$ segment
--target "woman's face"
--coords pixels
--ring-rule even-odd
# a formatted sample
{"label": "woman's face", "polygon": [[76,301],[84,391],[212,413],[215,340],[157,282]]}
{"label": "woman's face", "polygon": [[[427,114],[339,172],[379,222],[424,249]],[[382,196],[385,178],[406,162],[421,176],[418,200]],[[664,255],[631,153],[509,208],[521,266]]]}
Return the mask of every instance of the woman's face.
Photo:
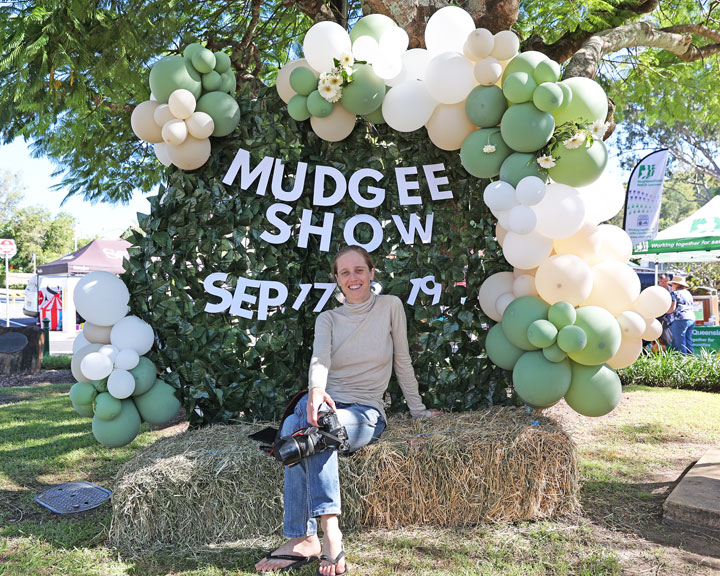
{"label": "woman's face", "polygon": [[371,283],[374,278],[374,270],[370,270],[362,255],[354,251],[350,251],[342,255],[337,261],[337,273],[336,280],[348,303],[355,304],[366,301],[370,297],[371,287]]}

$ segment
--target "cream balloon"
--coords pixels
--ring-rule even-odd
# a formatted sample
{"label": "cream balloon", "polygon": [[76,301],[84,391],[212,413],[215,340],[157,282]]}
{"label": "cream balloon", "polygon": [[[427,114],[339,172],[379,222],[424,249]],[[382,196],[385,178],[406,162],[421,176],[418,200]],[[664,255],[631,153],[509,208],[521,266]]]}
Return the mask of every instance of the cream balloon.
{"label": "cream balloon", "polygon": [[537,233],[537,231],[522,235],[509,231],[504,239],[503,252],[506,259],[512,266],[525,269],[529,269],[537,267],[551,254],[553,247],[553,241],[550,239]]}
{"label": "cream balloon", "polygon": [[475,79],[480,85],[489,86],[496,84],[502,76],[503,70],[502,64],[496,59],[491,57],[476,61],[473,71]]}
{"label": "cream balloon", "polygon": [[465,112],[465,106],[463,102],[456,104],[439,104],[436,108],[426,125],[427,132],[430,139],[437,147],[443,150],[451,151],[460,149],[465,138],[477,128],[469,121]]}
{"label": "cream balloon", "polygon": [[632,253],[632,241],[629,235],[623,230],[617,226],[606,224],[602,224],[598,226],[598,233],[600,236],[600,245],[597,253],[588,257],[588,262],[591,266],[607,260],[614,260],[624,263],[628,263]]}
{"label": "cream balloon", "polygon": [[345,28],[334,22],[324,21],[315,24],[309,29],[304,38],[303,45],[303,51],[305,58],[311,67],[319,72],[329,72],[334,66],[333,58],[339,58],[342,54],[351,52],[351,42],[350,37]]}
{"label": "cream balloon", "polygon": [[287,104],[289,103],[290,99],[297,94],[290,85],[289,81],[290,75],[295,68],[300,67],[306,67],[312,70],[315,76],[318,77],[317,71],[313,70],[305,58],[300,58],[287,63],[279,70],[276,82],[276,89],[281,99]]}
{"label": "cream balloon", "polygon": [[110,326],[116,323],[126,315],[129,310],[128,305],[130,295],[125,283],[112,273],[104,271],[94,271],[81,278],[74,290],[73,294],[77,312],[88,322],[101,326]]}
{"label": "cream balloon", "polygon": [[198,111],[193,113],[190,117],[185,120],[189,134],[197,139],[202,139],[209,138],[214,130],[214,122],[211,116],[204,112]]}
{"label": "cream balloon", "polygon": [[164,142],[154,144],[153,148],[157,159],[165,166],[171,166],[172,162],[169,155],[168,145]]}
{"label": "cream balloon", "polygon": [[623,312],[630,309],[640,293],[640,281],[637,275],[629,265],[614,261],[608,261],[592,266],[593,276],[593,288],[590,295],[583,305],[595,305],[606,309],[614,316],[618,316]]}
{"label": "cream balloon", "polygon": [[166,123],[171,120],[175,119],[175,118],[170,109],[168,104],[160,104],[155,108],[154,115],[154,119],[156,123],[161,127]]}
{"label": "cream balloon", "polygon": [[90,379],[84,376],[81,370],[81,366],[82,362],[87,355],[97,352],[103,345],[101,344],[92,343],[80,348],[74,352],[71,361],[71,372],[76,381],[81,382],[90,382]]}
{"label": "cream balloon", "polygon": [[211,149],[210,139],[197,139],[189,135],[184,142],[178,146],[168,146],[168,154],[173,164],[177,167],[183,170],[194,170],[204,165],[210,157]]}
{"label": "cream balloon", "polygon": [[432,97],[440,103],[449,104],[455,104],[464,101],[475,86],[475,78],[473,72],[473,63],[458,52],[444,52],[434,57],[429,63],[426,70],[425,83],[428,91]]}
{"label": "cream balloon", "polygon": [[646,319],[646,328],[642,335],[642,339],[648,341],[652,341],[656,340],[661,337],[662,331],[662,324],[656,319]]}
{"label": "cream balloon", "polygon": [[505,310],[510,303],[516,299],[516,298],[512,292],[507,292],[500,295],[496,301],[495,308],[501,319]]}
{"label": "cream balloon", "polygon": [[499,245],[502,247],[505,236],[507,234],[508,230],[502,227],[498,222],[495,227],[495,235]]}
{"label": "cream balloon", "polygon": [[525,269],[514,267],[513,270],[514,277],[517,278],[523,275],[528,275],[533,277],[533,279],[536,275],[537,271],[537,267],[530,269]]}
{"label": "cream balloon", "polygon": [[188,136],[188,131],[184,120],[176,119],[169,120],[171,121],[166,122],[162,129],[163,140],[171,146],[179,146],[185,142]]}
{"label": "cream balloon", "polygon": [[579,257],[571,254],[553,255],[539,265],[535,278],[535,286],[541,298],[551,305],[561,301],[568,302],[574,306],[578,306],[584,302],[592,292],[593,282],[593,273],[590,267]]}
{"label": "cream balloon", "polygon": [[424,126],[430,119],[438,103],[430,95],[424,82],[417,80],[409,80],[390,89],[385,96],[382,106],[382,113],[388,125],[395,130],[402,132],[411,132]]}
{"label": "cream balloon", "polygon": [[615,355],[606,362],[607,365],[616,370],[628,367],[636,361],[642,352],[642,338],[637,338],[635,339],[623,339],[619,348]]}
{"label": "cream balloon", "polygon": [[320,138],[329,142],[337,142],[345,139],[351,134],[355,126],[356,116],[348,111],[341,105],[335,105],[331,113],[327,116],[323,118],[319,118],[311,116],[310,120],[311,126],[315,134]]}
{"label": "cream balloon", "polygon": [[537,296],[538,294],[535,281],[535,277],[529,274],[523,274],[516,277],[513,283],[513,293],[516,297],[529,296]]}
{"label": "cream balloon", "polygon": [[425,30],[425,43],[429,51],[437,54],[448,51],[462,52],[464,43],[468,37],[475,29],[474,19],[464,9],[454,6],[446,6],[432,14],[427,23]]}
{"label": "cream balloon", "polygon": [[632,309],[636,311],[645,318],[656,318],[665,314],[671,306],[672,299],[669,291],[661,286],[650,286],[643,290],[633,304]]}
{"label": "cream balloon", "polygon": [[110,335],[112,326],[102,326],[96,325],[88,321],[86,321],[83,326],[83,333],[88,342],[91,343],[110,344]]}
{"label": "cream balloon", "polygon": [[566,238],[554,240],[554,249],[559,254],[565,253],[577,255],[587,261],[592,261],[600,252],[602,237],[598,230],[598,226],[589,222],[585,222],[578,232]]}
{"label": "cream balloon", "polygon": [[616,319],[621,329],[623,339],[633,340],[641,337],[646,327],[646,319],[638,313],[630,310],[626,310],[616,317]]}
{"label": "cream balloon", "polygon": [[500,60],[509,60],[513,58],[518,54],[520,45],[519,39],[515,33],[509,30],[503,30],[495,34],[493,48],[490,55]]}
{"label": "cream balloon", "polygon": [[156,102],[150,101],[145,101],[135,107],[131,115],[131,127],[136,136],[144,141],[151,143],[155,143],[162,142],[161,126],[156,123],[154,117],[155,110],[160,105]]}
{"label": "cream balloon", "polygon": [[492,275],[485,279],[479,290],[478,297],[480,306],[485,315],[497,322],[501,322],[502,316],[498,312],[495,306],[498,299],[502,294],[511,293],[514,280],[513,272],[500,272]]}
{"label": "cream balloon", "polygon": [[80,349],[90,344],[90,343],[86,338],[82,331],[74,338],[72,352],[74,354]]}
{"label": "cream balloon", "polygon": [[118,399],[124,399],[131,396],[135,389],[135,380],[133,376],[129,371],[115,368],[109,376],[107,384],[107,388],[110,395]]}
{"label": "cream balloon", "polygon": [[488,57],[494,48],[494,36],[490,30],[483,28],[479,28],[472,31],[467,37],[465,44],[468,51],[472,56],[475,61],[480,60]]}
{"label": "cream balloon", "polygon": [[527,234],[531,232],[536,228],[537,220],[536,214],[531,207],[521,204],[510,209],[508,217],[509,230],[519,234]]}
{"label": "cream balloon", "polygon": [[554,239],[566,238],[578,232],[583,225],[585,213],[585,207],[576,190],[563,184],[551,183],[545,187],[545,193],[543,198],[540,202],[533,206],[537,219],[536,231],[544,236]]}
{"label": "cream balloon", "polygon": [[168,105],[171,112],[175,118],[183,120],[190,117],[194,113],[196,106],[196,101],[194,95],[189,90],[183,89],[177,89],[170,94],[168,101]]}
{"label": "cream balloon", "polygon": [[625,202],[626,192],[626,187],[618,176],[605,171],[601,177],[592,183],[586,186],[577,188],[586,208],[586,220],[594,224],[599,224],[611,219],[622,210]]}

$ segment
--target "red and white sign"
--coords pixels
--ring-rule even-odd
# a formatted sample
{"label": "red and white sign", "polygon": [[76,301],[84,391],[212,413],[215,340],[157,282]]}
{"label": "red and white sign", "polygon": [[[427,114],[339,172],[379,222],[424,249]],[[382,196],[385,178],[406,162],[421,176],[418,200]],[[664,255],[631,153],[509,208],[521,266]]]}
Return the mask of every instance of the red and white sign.
{"label": "red and white sign", "polygon": [[6,256],[11,259],[17,252],[17,247],[13,239],[0,239],[0,257]]}

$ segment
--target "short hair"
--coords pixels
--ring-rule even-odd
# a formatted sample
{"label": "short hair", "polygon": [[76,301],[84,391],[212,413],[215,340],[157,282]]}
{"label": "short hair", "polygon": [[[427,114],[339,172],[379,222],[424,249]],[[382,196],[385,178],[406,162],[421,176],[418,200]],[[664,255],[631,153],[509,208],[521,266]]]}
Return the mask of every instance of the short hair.
{"label": "short hair", "polygon": [[374,269],[373,261],[369,253],[362,247],[354,245],[350,245],[344,247],[339,250],[333,259],[332,264],[332,272],[333,276],[337,276],[337,262],[340,257],[350,252],[355,252],[361,255],[363,258],[370,271]]}
{"label": "short hair", "polygon": [[663,272],[658,275],[658,279],[665,279],[670,280],[670,275],[667,273]]}

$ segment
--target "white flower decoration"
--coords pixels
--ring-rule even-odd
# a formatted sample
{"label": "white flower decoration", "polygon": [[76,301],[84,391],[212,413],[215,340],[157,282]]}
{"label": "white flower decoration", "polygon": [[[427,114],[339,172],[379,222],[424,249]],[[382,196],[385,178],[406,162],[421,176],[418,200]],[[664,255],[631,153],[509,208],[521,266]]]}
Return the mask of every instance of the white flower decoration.
{"label": "white flower decoration", "polygon": [[496,151],[496,147],[494,145],[488,144],[483,147],[483,153],[488,154],[494,153]]}
{"label": "white flower decoration", "polygon": [[552,156],[548,155],[543,155],[545,156],[538,157],[536,160],[539,166],[544,169],[548,169],[552,168],[556,165],[555,160]]}
{"label": "white flower decoration", "polygon": [[344,52],[339,59],[340,66],[346,68],[354,66],[354,58],[352,54],[348,52]]}
{"label": "white flower decoration", "polygon": [[338,74],[329,74],[327,78],[327,83],[337,89],[340,89],[342,84],[342,77]]}
{"label": "white flower decoration", "polygon": [[574,149],[578,148],[585,142],[586,138],[585,134],[583,132],[579,132],[567,140],[564,141],[563,144],[567,149]]}
{"label": "white flower decoration", "polygon": [[592,123],[591,129],[591,133],[594,139],[602,139],[609,127],[609,123],[598,120]]}

